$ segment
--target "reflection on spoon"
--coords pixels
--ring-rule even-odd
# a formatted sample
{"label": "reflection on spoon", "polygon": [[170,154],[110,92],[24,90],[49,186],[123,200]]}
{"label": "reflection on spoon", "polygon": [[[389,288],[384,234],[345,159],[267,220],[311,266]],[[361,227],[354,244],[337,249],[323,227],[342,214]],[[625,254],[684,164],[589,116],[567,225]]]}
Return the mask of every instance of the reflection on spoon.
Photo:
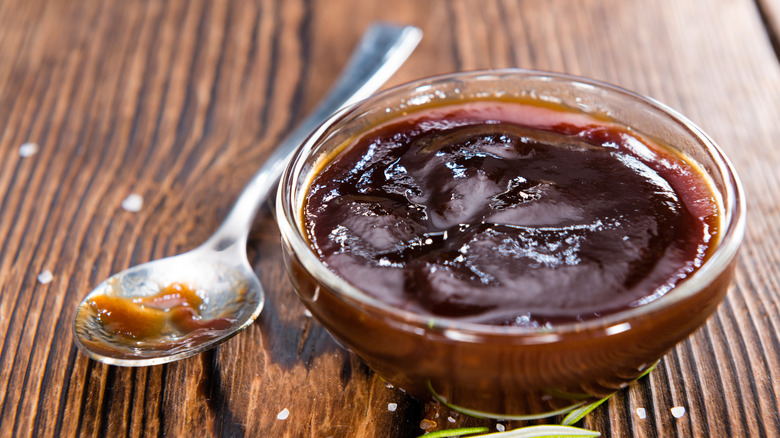
{"label": "reflection on spoon", "polygon": [[312,115],[308,118],[278,146],[241,194],[228,216],[214,235],[198,248],[183,254],[142,264],[113,275],[88,294],[77,309],[73,327],[76,344],[88,356],[104,363],[126,366],[141,366],[165,363],[185,358],[214,347],[248,326],[259,315],[264,303],[263,289],[247,259],[246,246],[249,230],[258,208],[266,199],[294,151],[312,131],[338,109],[367,97],[381,86],[409,56],[421,38],[421,32],[418,28],[376,24],[368,30],[333,89]]}

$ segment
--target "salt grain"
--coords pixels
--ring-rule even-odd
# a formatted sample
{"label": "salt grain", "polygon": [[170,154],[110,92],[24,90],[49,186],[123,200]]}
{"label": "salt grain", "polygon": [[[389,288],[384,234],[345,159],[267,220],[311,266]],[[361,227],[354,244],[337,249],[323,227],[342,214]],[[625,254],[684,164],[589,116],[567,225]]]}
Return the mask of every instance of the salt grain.
{"label": "salt grain", "polygon": [[40,284],[44,284],[44,285],[49,283],[53,280],[53,276],[51,272],[49,270],[45,270],[38,274],[37,279]]}
{"label": "salt grain", "polygon": [[496,424],[496,430],[500,432],[504,432],[505,430],[505,426],[502,424]]}
{"label": "salt grain", "polygon": [[456,419],[450,416],[448,416],[447,419],[450,423],[455,423],[456,421]]}
{"label": "salt grain", "polygon": [[645,419],[647,415],[646,416],[646,412],[645,408],[637,408],[636,411],[637,416],[641,419]]}
{"label": "salt grain", "polygon": [[304,309],[304,315],[309,318],[312,317],[312,313],[307,309]]}
{"label": "salt grain", "polygon": [[397,407],[397,404],[395,403],[388,403],[387,407],[388,411],[392,412],[396,411]]}
{"label": "salt grain", "polygon": [[135,213],[140,211],[143,205],[143,199],[141,195],[133,193],[128,196],[122,201],[121,206],[126,211]]}
{"label": "salt grain", "polygon": [[18,152],[20,156],[24,158],[29,157],[36,154],[39,150],[39,146],[35,143],[31,142],[24,142],[19,148]]}
{"label": "salt grain", "polygon": [[290,413],[288,409],[286,408],[285,408],[277,414],[277,420],[286,420],[289,416]]}
{"label": "salt grain", "polygon": [[686,412],[685,407],[678,406],[676,407],[671,408],[671,412],[674,417],[677,418],[681,418],[685,413]]}

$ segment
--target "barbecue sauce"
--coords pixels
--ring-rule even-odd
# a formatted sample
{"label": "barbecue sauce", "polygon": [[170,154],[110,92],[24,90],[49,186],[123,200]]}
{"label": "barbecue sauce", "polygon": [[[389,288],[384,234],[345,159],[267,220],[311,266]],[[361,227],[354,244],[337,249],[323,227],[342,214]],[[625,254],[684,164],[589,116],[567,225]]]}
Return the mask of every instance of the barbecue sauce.
{"label": "barbecue sauce", "polygon": [[304,226],[313,247],[327,267],[371,296],[392,306],[425,315],[453,318],[482,324],[538,327],[593,318],[655,301],[697,271],[716,244],[719,224],[718,203],[702,170],[685,157],[660,144],[603,119],[548,106],[506,101],[479,101],[420,110],[371,129],[325,160],[311,182],[304,207]]}

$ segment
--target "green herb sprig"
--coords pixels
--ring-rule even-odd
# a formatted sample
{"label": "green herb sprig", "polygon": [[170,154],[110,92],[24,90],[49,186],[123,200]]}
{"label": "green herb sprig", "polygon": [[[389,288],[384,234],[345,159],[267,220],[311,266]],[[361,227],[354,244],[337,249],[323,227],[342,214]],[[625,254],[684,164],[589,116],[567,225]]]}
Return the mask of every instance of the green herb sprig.
{"label": "green herb sprig", "polygon": [[[617,393],[613,393],[591,404],[580,403],[568,408],[572,410],[563,418],[561,425],[537,425],[521,427],[508,431],[504,431],[484,434],[490,429],[486,427],[476,427],[442,430],[424,434],[418,438],[445,438],[450,437],[489,438],[588,438],[601,436],[600,432],[572,426]],[[484,418],[499,418],[494,414],[462,408],[449,403],[433,389],[430,380],[427,385],[435,399],[444,405],[454,410],[473,416]],[[641,379],[654,370],[658,363],[656,362],[633,381]],[[529,419],[533,416],[517,416],[503,419]],[[539,417],[533,415],[534,419]]]}
{"label": "green herb sprig", "polygon": [[558,425],[535,425],[518,428],[508,431],[476,435],[471,434],[485,432],[489,429],[485,427],[463,428],[437,431],[421,435],[421,437],[430,438],[463,437],[470,434],[469,438],[481,438],[485,437],[494,438],[585,438],[598,437],[602,433],[577,427]]}

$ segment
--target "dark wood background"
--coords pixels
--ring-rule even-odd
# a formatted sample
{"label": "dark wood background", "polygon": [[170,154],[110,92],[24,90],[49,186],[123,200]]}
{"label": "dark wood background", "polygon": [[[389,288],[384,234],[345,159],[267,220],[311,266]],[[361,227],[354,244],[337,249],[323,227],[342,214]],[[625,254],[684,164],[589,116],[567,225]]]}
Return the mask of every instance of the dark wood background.
{"label": "dark wood background", "polygon": [[[112,367],[89,360],[74,347],[70,325],[81,297],[108,275],[131,265],[190,249],[204,240],[218,225],[237,194],[277,141],[318,102],[334,79],[362,32],[374,19],[414,24],[426,32],[421,46],[390,83],[396,84],[427,75],[475,68],[522,67],[560,71],[602,79],[656,98],[683,112],[718,141],[742,174],[749,205],[748,229],[733,290],[707,325],[668,354],[651,376],[636,383],[588,416],[583,425],[609,436],[780,436],[780,66],[778,62],[780,3],[768,0],[424,0],[263,0],[251,1],[169,0],[0,0],[0,436],[161,436],[410,437],[422,434],[421,423],[443,428],[496,423],[466,418],[437,406],[425,405],[386,385],[354,357],[337,347],[317,323],[306,316],[292,291],[279,258],[279,234],[267,209],[259,218],[249,246],[250,257],[270,297],[256,324],[215,350],[174,364],[137,369]],[[125,212],[119,203],[132,192],[142,194],[145,203],[139,213]],[[41,150],[31,157],[21,157],[17,150],[25,142],[36,142]],[[52,282],[41,285],[36,276],[45,269],[54,273]],[[671,416],[673,405],[687,408],[682,419]],[[291,413],[285,421],[275,418],[284,407]],[[647,409],[647,419],[637,417],[638,406]]]}

